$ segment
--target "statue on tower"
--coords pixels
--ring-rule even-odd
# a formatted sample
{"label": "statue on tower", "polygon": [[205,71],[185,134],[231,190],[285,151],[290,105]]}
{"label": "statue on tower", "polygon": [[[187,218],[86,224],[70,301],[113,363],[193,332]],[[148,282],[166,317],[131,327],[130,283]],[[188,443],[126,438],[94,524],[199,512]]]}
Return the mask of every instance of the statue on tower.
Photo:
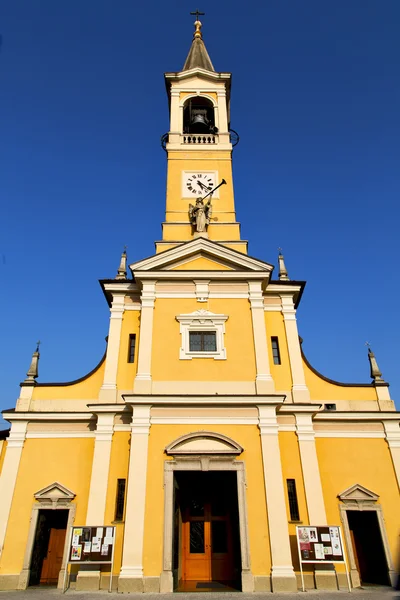
{"label": "statue on tower", "polygon": [[195,228],[196,232],[200,233],[205,232],[207,227],[210,222],[212,214],[212,210],[211,199],[205,204],[202,198],[198,198],[195,205],[189,204],[189,217],[190,221]]}

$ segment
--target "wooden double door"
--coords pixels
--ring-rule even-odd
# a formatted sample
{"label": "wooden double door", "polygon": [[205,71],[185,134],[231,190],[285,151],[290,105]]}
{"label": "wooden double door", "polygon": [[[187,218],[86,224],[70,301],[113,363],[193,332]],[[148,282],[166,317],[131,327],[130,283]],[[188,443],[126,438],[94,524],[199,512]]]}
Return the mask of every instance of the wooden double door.
{"label": "wooden double door", "polygon": [[235,577],[235,564],[237,560],[235,528],[238,527],[236,506],[237,502],[236,489],[231,490],[229,484],[225,489],[211,484],[218,481],[211,473],[209,478],[197,474],[197,478],[190,489],[186,491],[182,508],[182,542],[183,548],[182,573],[184,581],[233,581]]}

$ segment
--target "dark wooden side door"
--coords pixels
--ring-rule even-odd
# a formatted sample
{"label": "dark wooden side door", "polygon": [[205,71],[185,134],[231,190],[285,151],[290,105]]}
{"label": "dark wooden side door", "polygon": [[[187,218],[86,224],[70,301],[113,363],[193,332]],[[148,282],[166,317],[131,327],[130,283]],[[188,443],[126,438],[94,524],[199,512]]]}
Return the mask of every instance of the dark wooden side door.
{"label": "dark wooden side door", "polygon": [[48,585],[57,584],[58,578],[62,563],[66,533],[66,529],[60,529],[51,527],[50,532],[49,541],[47,553],[43,560],[43,561],[40,579],[40,584],[46,584]]}

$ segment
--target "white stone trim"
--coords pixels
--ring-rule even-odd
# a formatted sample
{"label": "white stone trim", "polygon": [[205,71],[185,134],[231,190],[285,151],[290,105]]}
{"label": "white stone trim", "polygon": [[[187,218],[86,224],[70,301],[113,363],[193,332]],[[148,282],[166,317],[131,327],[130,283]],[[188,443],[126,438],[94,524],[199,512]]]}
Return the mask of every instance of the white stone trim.
{"label": "white stone trim", "polygon": [[141,324],[140,329],[137,368],[137,373],[135,379],[134,386],[135,392],[142,393],[151,393],[151,363],[152,345],[153,331],[154,309],[156,294],[156,279],[143,282],[141,298],[142,309],[141,314]]}
{"label": "white stone trim", "polygon": [[34,431],[36,432],[27,432],[26,439],[52,439],[85,438],[95,438],[95,432],[69,432],[71,431],[65,432],[60,431],[58,432],[49,432],[45,431],[41,432]]}
{"label": "white stone trim", "polygon": [[322,487],[318,461],[315,440],[315,433],[313,427],[312,414],[301,413],[295,413],[297,435],[298,439],[303,478],[308,514],[309,522],[323,525],[327,525],[327,520]]}
{"label": "white stone trim", "polygon": [[264,310],[262,286],[262,281],[248,281],[249,291],[249,298],[251,310],[253,332],[253,336],[256,364],[256,388],[257,394],[262,394],[274,392],[274,382],[271,375],[270,370]]}
{"label": "white stone trim", "polygon": [[195,293],[197,301],[200,302],[207,302],[209,297],[209,286],[210,280],[194,280],[194,283],[196,287]]}
{"label": "white stone trim", "polygon": [[232,439],[224,435],[210,431],[202,431],[192,432],[181,436],[166,446],[165,453],[172,456],[189,456],[193,455],[197,456],[200,454],[221,456],[222,455],[229,455],[233,457],[239,455],[243,452],[243,447]]}
{"label": "white stone trim", "polygon": [[[214,256],[218,259],[223,260],[248,270],[247,272],[226,272],[218,273],[218,277],[223,277],[228,275],[230,278],[238,276],[243,278],[251,276],[256,270],[260,279],[260,270],[265,278],[269,276],[273,268],[270,264],[246,256],[221,245],[217,245],[203,237],[195,239],[189,243],[185,243],[130,265],[130,269],[141,278],[145,277],[145,272],[150,270],[149,276],[153,270],[153,278],[158,279],[162,276],[183,278],[183,274],[178,271],[173,271],[163,272],[162,269],[165,269],[170,263],[189,257],[195,253],[201,252],[212,257]],[[215,271],[203,271],[201,277],[208,278],[215,278]],[[199,271],[193,271],[193,279],[198,279]],[[185,273],[185,278],[187,278],[187,273]]]}
{"label": "white stone trim", "polygon": [[101,402],[109,402],[116,401],[117,389],[116,383],[117,377],[119,352],[125,299],[125,292],[123,293],[114,293],[110,311],[110,319],[105,364],[103,383],[100,391],[99,398]]}
{"label": "white stone trim", "polygon": [[125,311],[141,311],[141,304],[139,303],[128,303],[130,304],[125,304],[124,307]]}
{"label": "white stone trim", "polygon": [[[216,360],[226,360],[226,350],[224,345],[225,323],[229,315],[217,314],[213,313],[207,310],[197,310],[192,313],[176,315],[176,320],[180,323],[181,345],[179,352],[179,356],[180,360],[190,360],[194,358],[212,358]],[[200,331],[211,331],[216,333],[216,352],[206,351],[190,351],[190,332],[197,332]]]}
{"label": "white stone trim", "polygon": [[12,422],[10,433],[8,438],[6,452],[0,476],[0,496],[1,500],[0,505],[0,558],[2,553],[6,534],[13,496],[16,484],[17,478],[28,422],[27,420]]}
{"label": "white stone trim", "polygon": [[297,587],[296,577],[293,569],[288,527],[280,450],[278,436],[279,425],[277,421],[276,410],[274,406],[258,406],[259,414],[259,424],[264,475],[265,493],[269,527],[269,531],[272,565],[271,578],[273,591],[280,590],[297,592]]}
{"label": "white stone trim", "polygon": [[108,484],[108,480],[115,413],[99,413],[97,416],[97,425],[95,433],[95,442],[91,476],[87,511],[86,518],[86,524],[91,526],[104,522]]}
{"label": "white stone trim", "polygon": [[[194,405],[204,406],[208,405],[217,406],[254,405],[271,405],[276,406],[282,404],[285,399],[285,395],[274,395],[262,395],[258,396],[252,395],[228,395],[224,396],[220,395],[216,396],[208,395],[207,396],[197,395],[186,396],[172,395],[168,396],[156,395],[151,395],[151,402],[152,406],[163,405],[168,405],[172,403],[175,405],[185,405],[189,406]],[[123,394],[126,403],[134,405],[147,405],[149,402],[149,398],[147,395],[133,394]]]}
{"label": "white stone trim", "polygon": [[296,318],[296,310],[294,306],[292,295],[285,295],[281,294],[282,312],[283,317],[290,364],[292,380],[292,390],[293,402],[310,402],[310,394],[307,385],[306,385],[299,339]]}
{"label": "white stone trim", "polygon": [[124,536],[121,571],[119,578],[119,590],[123,590],[125,580],[133,579],[138,580],[139,588],[143,592],[143,554],[145,509],[148,451],[148,442],[150,426],[150,405],[134,406],[131,428],[131,442],[129,463],[128,484],[126,498],[126,510]]}
{"label": "white stone trim", "polygon": [[315,438],[341,438],[376,439],[384,439],[386,435],[382,432],[366,431],[367,432],[357,431],[315,431]]}
{"label": "white stone trim", "polygon": [[[70,421],[90,421],[94,418],[90,411],[85,413],[63,412],[54,411],[45,413],[39,411],[34,413],[29,411],[29,413],[17,412],[3,413],[3,418],[11,422],[24,421]],[[89,400],[85,400],[86,404]]]}
{"label": "white stone trim", "polygon": [[396,476],[399,489],[400,491],[400,427],[398,422],[394,421],[388,421],[384,420],[383,423],[385,431],[385,435],[391,456],[394,469]]}
{"label": "white stone trim", "polygon": [[380,422],[389,421],[400,421],[400,412],[385,412],[375,411],[367,412],[349,411],[343,412],[339,411],[331,412],[321,412],[315,415],[313,419],[320,421],[342,421],[353,421],[357,422],[361,420],[366,421],[376,421]]}

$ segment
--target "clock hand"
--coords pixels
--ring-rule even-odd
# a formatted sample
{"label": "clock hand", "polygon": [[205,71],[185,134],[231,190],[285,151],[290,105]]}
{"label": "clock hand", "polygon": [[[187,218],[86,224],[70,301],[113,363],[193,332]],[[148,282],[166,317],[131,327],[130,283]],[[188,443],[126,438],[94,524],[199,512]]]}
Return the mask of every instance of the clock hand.
{"label": "clock hand", "polygon": [[197,184],[203,189],[208,189],[201,181],[197,180]]}

